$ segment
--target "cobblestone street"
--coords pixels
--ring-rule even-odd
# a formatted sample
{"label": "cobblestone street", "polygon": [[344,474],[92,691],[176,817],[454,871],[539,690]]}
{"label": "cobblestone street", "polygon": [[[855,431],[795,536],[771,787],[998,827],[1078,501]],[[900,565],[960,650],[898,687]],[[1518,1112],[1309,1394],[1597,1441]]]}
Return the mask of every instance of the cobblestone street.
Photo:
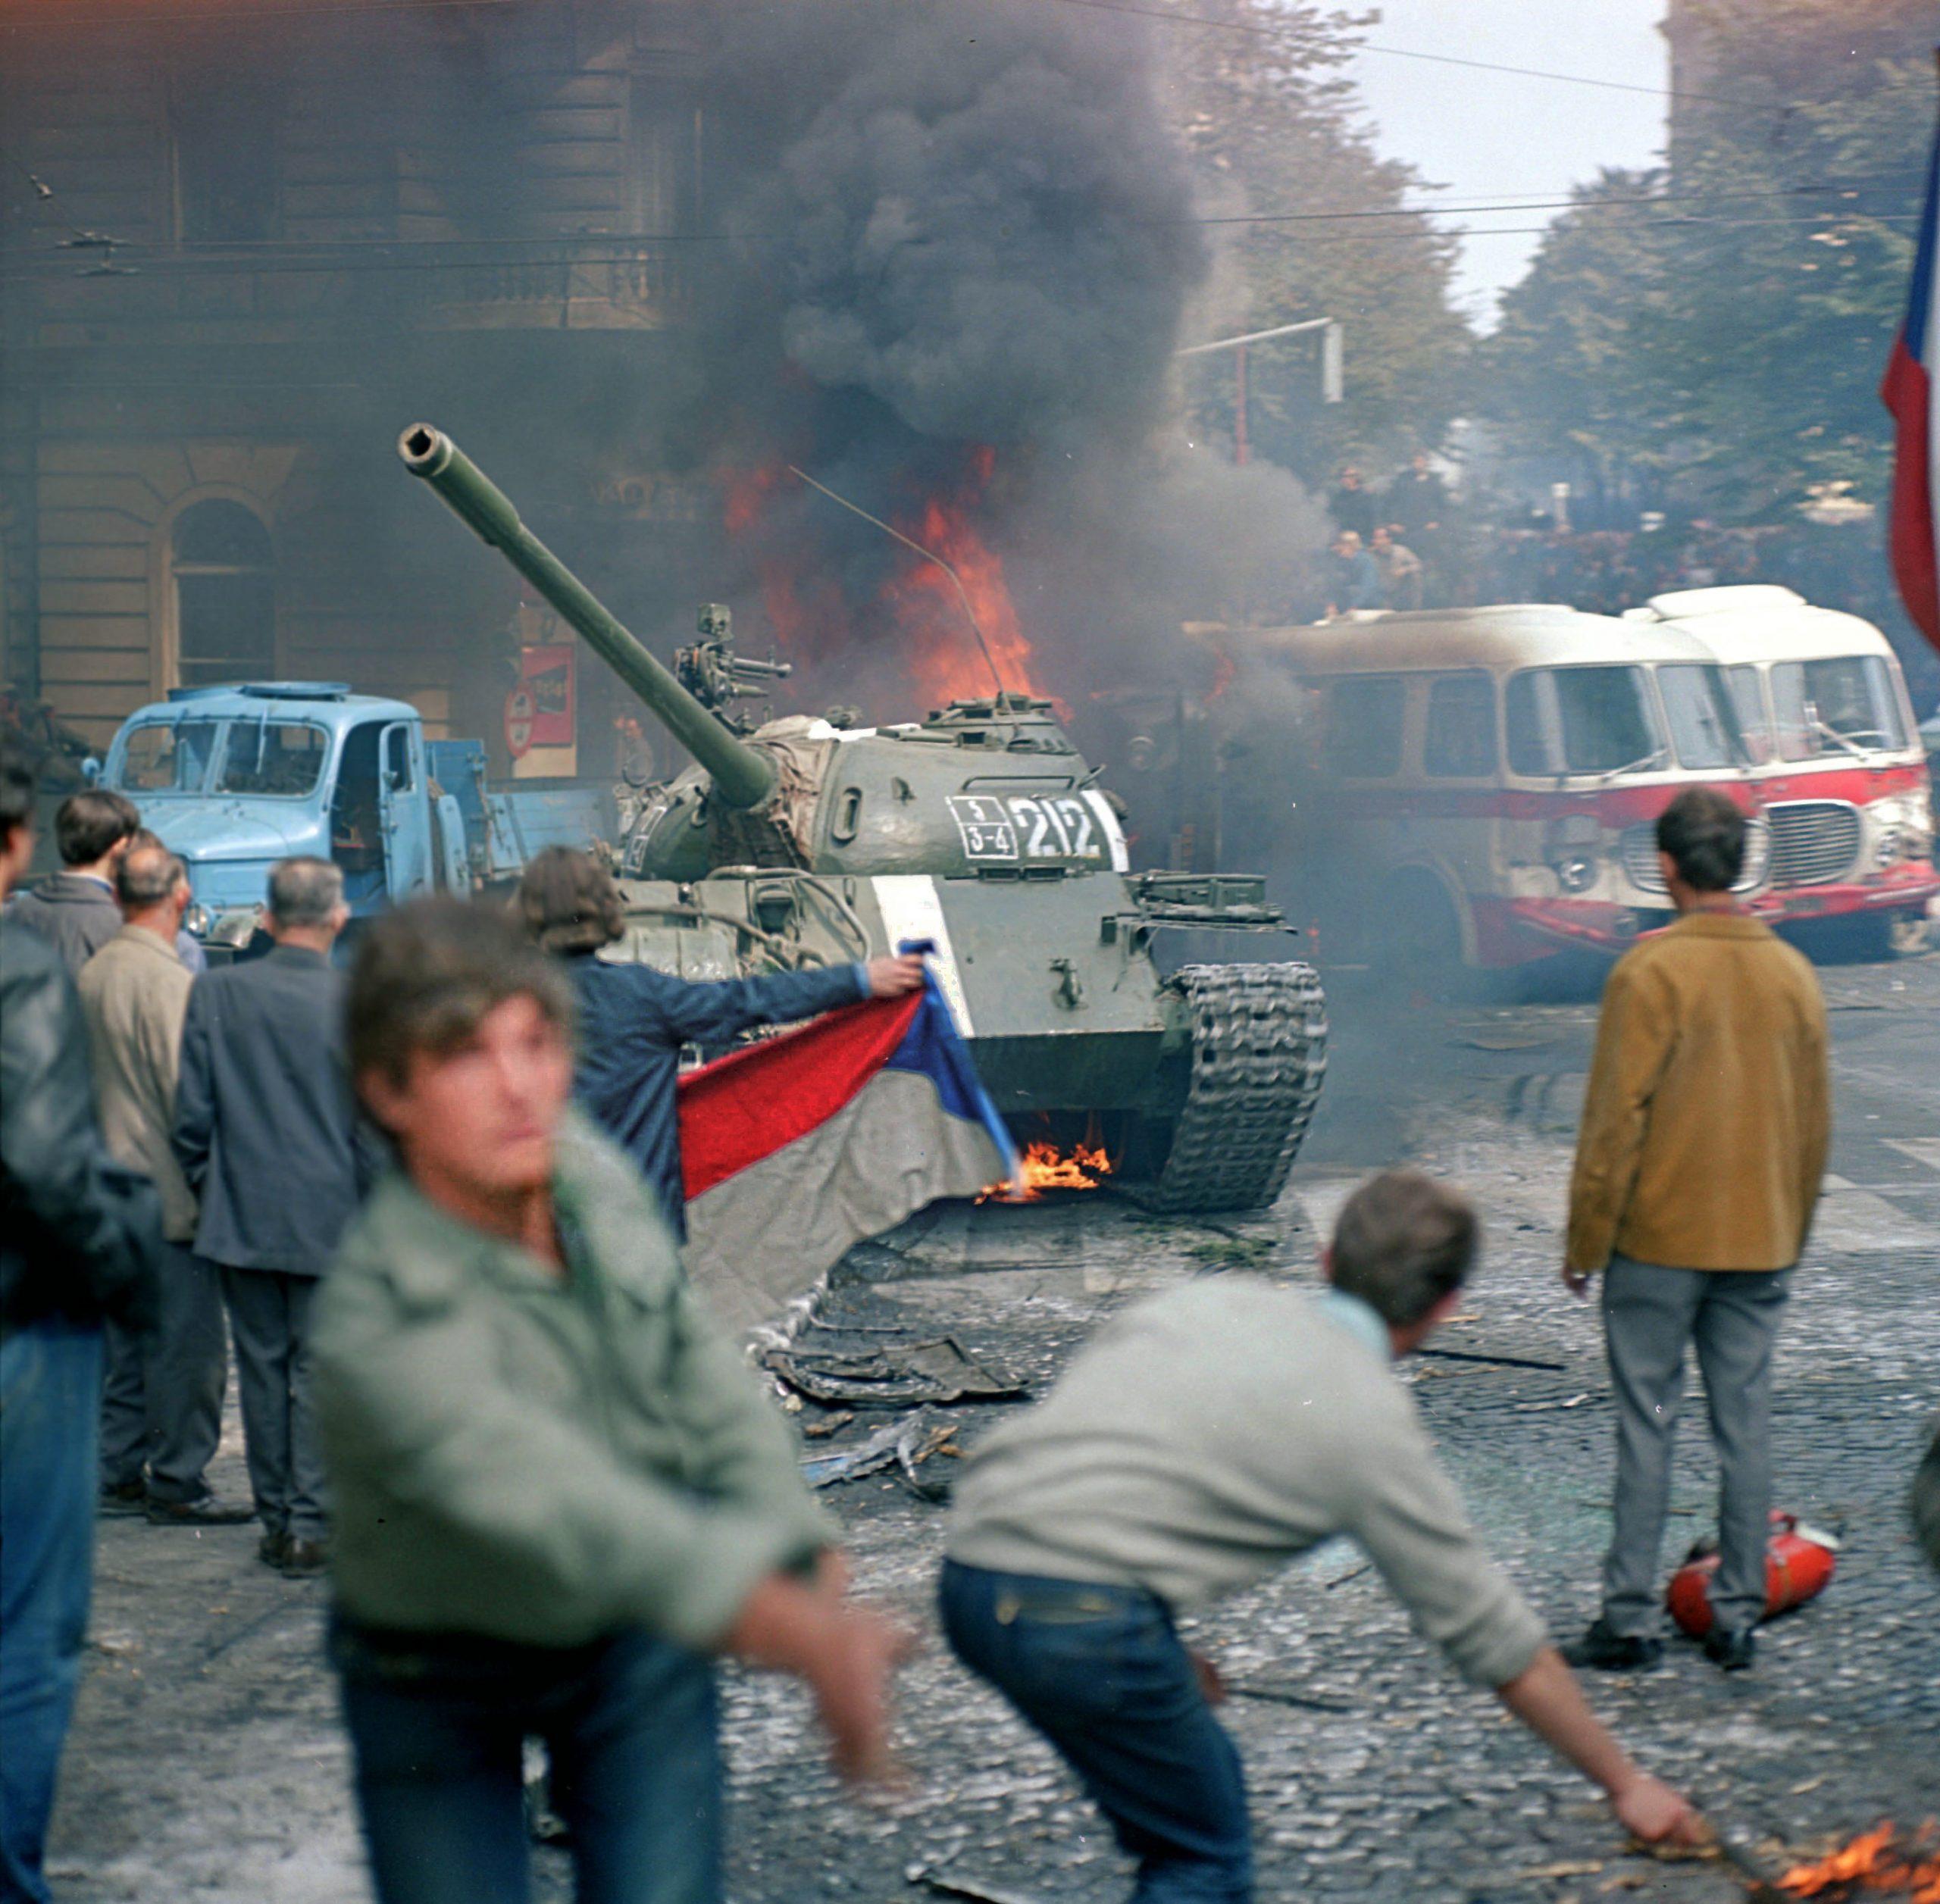
{"label": "cobblestone street", "polygon": [[[1151,1217],[1106,1190],[1022,1207],[949,1205],[857,1254],[818,1313],[812,1340],[852,1346],[945,1332],[1042,1386],[1073,1348],[1116,1307],[1183,1278],[1248,1271],[1301,1282],[1340,1199],[1368,1169],[1407,1160],[1450,1177],[1475,1196],[1488,1226],[1485,1265],[1461,1318],[1438,1345],[1489,1360],[1422,1359],[1410,1370],[1424,1411],[1493,1548],[1563,1638],[1589,1618],[1608,1519],[1611,1413],[1594,1307],[1570,1299],[1556,1275],[1570,1143],[1594,1015],[1591,1005],[1399,1009],[1357,996],[1351,981],[1335,983],[1334,1065],[1316,1130],[1279,1208],[1260,1218],[1215,1224]],[[1828,1193],[1782,1340],[1777,1394],[1777,1503],[1845,1537],[1837,1579],[1820,1601],[1766,1629],[1755,1672],[1727,1679],[1682,1643],[1652,1672],[1594,1684],[1592,1697],[1646,1767],[1690,1788],[1750,1856],[1773,1871],[1885,1818],[1910,1827],[1940,1811],[1940,1586],[1911,1545],[1905,1494],[1940,1387],[1940,955],[1823,970],[1835,1045],[1837,1137]],[[1263,1899],[1725,1900],[1747,1896],[1749,1877],[1717,1859],[1666,1864],[1634,1855],[1594,1794],[1421,1645],[1356,1550],[1337,1544],[1197,1626],[1239,1696],[1226,1710],[1251,1775]],[[288,1583],[255,1564],[252,1527],[192,1532],[104,1521],[89,1670],[69,1753],[52,1865],[67,1904],[333,1904],[365,1896],[332,1686],[319,1659],[324,1587]],[[978,1895],[1086,1904],[1122,1896],[1126,1865],[1050,1754],[947,1658],[928,1612],[943,1510],[881,1475],[831,1490],[862,1587],[929,1636],[900,1684],[903,1790],[868,1805],[840,1795],[793,1686],[737,1674],[728,1691],[733,1895],[741,1903],[922,1898],[925,1871]],[[1694,1380],[1677,1468],[1667,1565],[1712,1525],[1713,1477]],[[1007,1408],[989,1404],[944,1409],[967,1445]],[[565,1860],[541,1852],[543,1896],[565,1896]],[[244,1487],[232,1418],[219,1483]],[[816,1449],[849,1446],[871,1424],[866,1415]]]}

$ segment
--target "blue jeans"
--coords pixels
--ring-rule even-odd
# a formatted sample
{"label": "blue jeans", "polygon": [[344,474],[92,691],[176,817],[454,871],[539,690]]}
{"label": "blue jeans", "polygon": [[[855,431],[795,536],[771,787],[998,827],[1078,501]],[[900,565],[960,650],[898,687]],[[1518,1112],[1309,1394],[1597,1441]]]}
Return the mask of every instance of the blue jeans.
{"label": "blue jeans", "polygon": [[44,1904],[50,1895],[42,1871],[45,1838],[77,1684],[91,1593],[102,1349],[99,1329],[49,1320],[32,1323],[0,1339],[0,1899],[5,1904]]}
{"label": "blue jeans", "polygon": [[464,1635],[377,1634],[339,1622],[330,1639],[355,1760],[356,1792],[379,1904],[527,1904],[530,1880],[521,1760],[526,1737],[544,1740],[552,1767],[552,1802],[570,1829],[578,1904],[718,1904],[721,1895],[722,1785],[714,1668],[708,1659],[638,1630],[573,1650],[532,1648]]}
{"label": "blue jeans", "polygon": [[1238,1752],[1205,1701],[1190,1657],[1162,1602],[1138,1589],[999,1573],[947,1560],[940,1588],[943,1629],[959,1659],[1003,1693],[1069,1762],[1111,1824],[1121,1846],[1140,1862],[1132,1904],[1204,1899],[1243,1904],[1252,1896],[1250,1824]]}

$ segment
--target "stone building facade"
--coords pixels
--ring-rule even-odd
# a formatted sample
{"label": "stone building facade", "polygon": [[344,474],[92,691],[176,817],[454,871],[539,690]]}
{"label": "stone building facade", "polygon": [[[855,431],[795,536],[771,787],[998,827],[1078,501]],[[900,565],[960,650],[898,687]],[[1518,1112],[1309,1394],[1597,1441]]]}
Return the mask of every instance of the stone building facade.
{"label": "stone building facade", "polygon": [[[623,612],[681,546],[701,504],[653,465],[649,432],[628,425],[657,382],[675,375],[705,228],[711,123],[691,13],[673,0],[599,0],[372,8],[350,0],[213,0],[201,8],[141,8],[126,0],[21,0],[0,26],[0,675],[99,748],[132,708],[175,686],[234,678],[332,678],[413,700],[436,732],[494,733],[519,642],[549,632],[508,576],[401,472],[393,449],[399,430],[422,416],[451,429]],[[581,721],[612,725],[596,667]]]}

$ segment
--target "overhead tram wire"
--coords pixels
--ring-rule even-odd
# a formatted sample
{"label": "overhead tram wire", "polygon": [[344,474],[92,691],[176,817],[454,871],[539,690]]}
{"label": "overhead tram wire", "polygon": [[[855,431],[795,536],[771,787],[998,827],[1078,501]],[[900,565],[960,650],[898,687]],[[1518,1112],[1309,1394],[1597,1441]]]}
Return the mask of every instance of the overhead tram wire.
{"label": "overhead tram wire", "polygon": [[[135,244],[116,242],[114,253],[132,261],[127,267],[96,276],[135,276],[194,270],[213,275],[225,272],[263,275],[345,273],[478,271],[511,263],[526,268],[566,270],[613,261],[580,257],[492,260],[288,258],[216,259],[182,255],[160,258],[144,255]],[[1331,231],[1308,233],[1310,241],[1325,242],[1400,242],[1548,233],[1556,228],[1550,224],[1535,226],[1441,227],[1428,225],[1413,230]],[[1799,220],[1712,218],[1686,216],[1654,221],[1630,220],[1629,228],[1657,232],[1782,228],[1800,230]],[[78,258],[52,252],[14,252],[11,261],[23,276],[64,277],[87,275],[89,267]],[[1871,226],[1917,224],[1919,214],[1826,214],[1821,224],[1857,223]],[[550,289],[534,290],[518,301],[547,304],[571,293]],[[1820,234],[1805,231],[1808,241]]]}
{"label": "overhead tram wire", "polygon": [[[1574,85],[1782,114],[1795,111],[1797,102],[1755,102],[1710,94],[1523,67],[1360,41],[1341,50],[1343,62],[1365,53]],[[1128,3],[1128,0],[1039,0],[1039,3],[1062,5],[1087,11],[1144,18],[1175,26],[1197,27],[1265,38],[1278,38],[1284,29],[1269,23],[1233,20]],[[1892,82],[1895,87],[1914,82]]]}

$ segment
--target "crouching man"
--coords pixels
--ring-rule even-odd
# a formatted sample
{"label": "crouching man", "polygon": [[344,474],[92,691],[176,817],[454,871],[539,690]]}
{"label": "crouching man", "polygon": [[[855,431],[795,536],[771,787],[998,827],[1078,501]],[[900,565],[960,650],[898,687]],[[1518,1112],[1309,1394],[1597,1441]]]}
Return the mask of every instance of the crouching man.
{"label": "crouching man", "polygon": [[1044,1402],[984,1443],[959,1487],[940,1590],[943,1625],[959,1656],[1005,1695],[1069,1762],[1139,1867],[1138,1901],[1250,1898],[1250,1827],[1236,1748],[1209,1709],[1217,1676],[1176,1637],[1174,1613],[1250,1584],[1324,1540],[1344,1533],[1359,1540],[1426,1638],[1609,1795],[1620,1821],[1645,1840],[1696,1840],[1702,1825],[1685,1799],[1633,1765],[1591,1713],[1535,1615],[1485,1555],[1391,1362],[1418,1347],[1453,1310],[1476,1252],[1474,1215],[1457,1194],[1417,1172],[1391,1172],[1364,1184],[1345,1205],[1323,1268],[1331,1287],[1316,1299],[1241,1276],[1205,1280],[1138,1305],[1112,1321],[1081,1352]]}
{"label": "crouching man", "polygon": [[570,982],[498,912],[436,899],[407,905],[374,925],[361,947],[348,995],[349,1051],[361,1100],[396,1143],[398,1161],[352,1224],[318,1298],[314,1348],[322,1433],[336,1511],[333,1636],[375,1887],[382,1904],[493,1904],[528,1896],[520,1749],[527,1735],[546,1743],[584,1904],[710,1904],[719,1897],[721,1796],[713,1656],[724,1653],[806,1677],[845,1771],[868,1776],[883,1759],[887,1680],[900,1643],[887,1623],[847,1605],[830,1526],[802,1485],[790,1435],[743,1362],[696,1308],[653,1195],[623,1152],[571,1110]]}

